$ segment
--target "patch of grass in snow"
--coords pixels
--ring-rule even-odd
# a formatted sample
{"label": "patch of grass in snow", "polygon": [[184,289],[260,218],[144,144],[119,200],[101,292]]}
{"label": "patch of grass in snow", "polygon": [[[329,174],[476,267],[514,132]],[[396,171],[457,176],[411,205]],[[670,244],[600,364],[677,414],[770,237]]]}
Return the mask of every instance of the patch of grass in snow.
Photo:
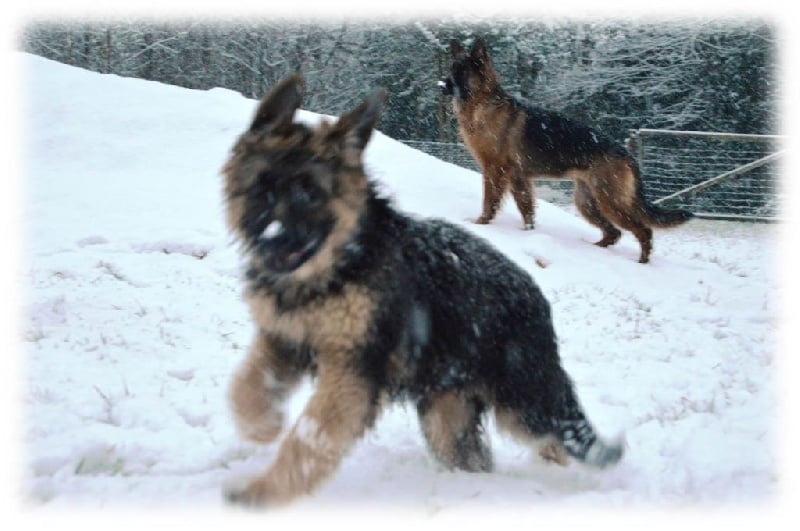
{"label": "patch of grass in snow", "polygon": [[167,241],[160,241],[156,242],[135,243],[130,247],[135,251],[141,253],[162,253],[167,255],[176,254],[182,255],[201,260],[207,257],[211,250],[211,246],[192,243],[182,243]]}
{"label": "patch of grass in snow", "polygon": [[125,274],[119,266],[115,264],[101,260],[96,265],[96,267],[106,274],[117,280],[128,284],[134,287],[140,288],[147,287],[147,284],[132,280],[129,276]]}
{"label": "patch of grass in snow", "polygon": [[115,446],[93,449],[80,459],[73,472],[77,475],[118,475],[123,473],[125,463],[123,459],[115,455]]}

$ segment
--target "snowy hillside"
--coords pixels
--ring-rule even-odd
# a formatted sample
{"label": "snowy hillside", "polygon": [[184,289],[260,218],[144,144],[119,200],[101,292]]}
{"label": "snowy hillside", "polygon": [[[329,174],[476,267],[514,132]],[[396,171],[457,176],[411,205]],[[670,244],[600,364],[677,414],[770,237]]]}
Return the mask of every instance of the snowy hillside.
{"label": "snowy hillside", "polygon": [[[222,508],[221,485],[264,470],[277,450],[240,442],[224,403],[228,379],[250,341],[252,327],[240,297],[239,258],[223,223],[220,169],[233,142],[250,120],[256,103],[228,90],[197,91],[79,70],[33,56],[17,54],[25,88],[23,159],[22,368],[24,372],[22,498],[37,511],[77,507]],[[497,470],[488,476],[444,471],[428,455],[411,407],[389,409],[321,491],[281,511],[294,516],[335,508],[392,508],[443,522],[481,508],[505,515],[521,515],[540,508],[650,508],[762,505],[774,499],[780,479],[777,437],[778,399],[774,385],[777,338],[778,285],[771,273],[777,234],[776,226],[694,221],[681,228],[656,232],[651,265],[637,264],[638,245],[628,233],[613,249],[596,248],[600,233],[571,212],[538,201],[536,230],[525,232],[511,200],[492,225],[479,227],[467,221],[480,213],[480,176],[440,161],[378,134],[367,149],[368,167],[400,209],[447,218],[488,239],[532,274],[552,304],[563,360],[590,418],[607,437],[625,432],[628,452],[617,468],[603,472],[547,464],[490,428]],[[289,407],[295,415],[310,391],[306,385]]]}

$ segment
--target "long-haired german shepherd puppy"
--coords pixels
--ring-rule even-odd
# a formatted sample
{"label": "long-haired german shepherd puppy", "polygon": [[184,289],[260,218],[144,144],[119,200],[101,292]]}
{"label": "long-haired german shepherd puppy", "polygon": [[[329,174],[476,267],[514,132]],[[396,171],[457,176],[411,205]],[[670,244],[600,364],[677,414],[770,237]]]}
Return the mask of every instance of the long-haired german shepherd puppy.
{"label": "long-haired german shepherd puppy", "polygon": [[604,247],[617,243],[621,235],[618,226],[632,232],[641,245],[640,263],[647,263],[652,247],[652,227],[663,228],[679,225],[692,217],[690,212],[682,210],[665,210],[647,202],[644,197],[638,164],[626,149],[595,130],[553,112],[521,104],[502,89],[483,40],[477,39],[467,53],[457,41],[450,41],[452,64],[450,75],[439,83],[444,94],[452,97],[461,137],[482,169],[484,186],[482,215],[475,221],[484,225],[493,219],[506,192],[509,188],[523,218],[525,229],[533,229],[535,200],[532,178],[570,178],[575,180],[574,202],[585,219],[602,230],[603,237],[595,244]]}
{"label": "long-haired german shepherd puppy", "polygon": [[394,210],[366,176],[361,157],[377,120],[385,95],[380,91],[334,123],[310,127],[292,120],[301,102],[302,80],[297,74],[280,81],[260,103],[250,128],[238,140],[224,169],[227,222],[242,246],[246,265],[245,294],[255,325],[255,336],[246,359],[231,380],[229,398],[236,425],[244,438],[263,444],[276,440],[282,429],[281,405],[305,373],[316,377],[315,391],[293,427],[289,430],[271,467],[244,487],[227,490],[229,501],[257,505],[279,504],[314,489],[335,470],[340,460],[375,420],[386,400],[409,400],[415,405],[429,449],[445,466],[470,471],[490,471],[493,462],[481,422],[492,411],[501,427],[540,447],[543,456],[564,464],[568,454],[594,467],[606,467],[621,459],[623,444],[603,442],[585,416],[569,378],[561,366],[548,303],[529,275],[486,242],[443,220],[418,220]]}

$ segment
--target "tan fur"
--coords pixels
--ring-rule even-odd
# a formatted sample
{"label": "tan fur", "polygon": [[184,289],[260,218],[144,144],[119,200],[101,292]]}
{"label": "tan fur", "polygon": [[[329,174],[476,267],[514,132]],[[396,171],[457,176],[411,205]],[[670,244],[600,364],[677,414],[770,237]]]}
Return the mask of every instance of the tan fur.
{"label": "tan fur", "polygon": [[539,456],[544,460],[548,462],[552,462],[561,466],[566,466],[569,462],[568,455],[561,445],[556,441],[552,441],[542,444],[539,450]]}
{"label": "tan fur", "polygon": [[366,289],[357,285],[348,284],[339,295],[316,300],[295,311],[278,311],[274,297],[265,296],[253,297],[249,300],[251,314],[256,323],[265,333],[274,334],[296,343],[307,343],[318,351],[320,362],[328,361],[329,356],[336,362],[336,356],[345,355],[355,348],[365,336],[374,307],[373,296]]}
{"label": "tan fur", "polygon": [[431,450],[435,454],[445,463],[452,464],[455,460],[455,437],[467,429],[471,420],[469,411],[462,397],[457,392],[450,392],[444,394],[437,399],[435,403],[426,414],[422,416],[422,428]]}
{"label": "tan fur", "polygon": [[521,425],[517,417],[518,413],[499,409],[495,410],[495,418],[498,429],[502,430],[510,435],[516,440],[529,447],[538,450],[540,457],[546,461],[553,462],[559,465],[564,466],[568,464],[569,460],[568,456],[562,445],[552,437],[538,438],[533,437],[527,429]]}
{"label": "tan fur", "polygon": [[476,406],[475,398],[479,399],[477,393],[468,393],[462,390],[442,393],[432,401],[420,415],[421,426],[429,448],[441,463],[448,467],[476,472],[481,471],[490,471],[492,467],[491,454],[480,430],[480,411]]}

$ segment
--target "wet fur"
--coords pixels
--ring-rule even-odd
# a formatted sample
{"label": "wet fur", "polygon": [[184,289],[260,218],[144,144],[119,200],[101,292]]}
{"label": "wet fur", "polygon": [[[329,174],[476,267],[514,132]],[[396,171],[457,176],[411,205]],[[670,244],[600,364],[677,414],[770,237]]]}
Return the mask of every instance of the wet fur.
{"label": "wet fur", "polygon": [[604,247],[616,243],[622,235],[618,227],[632,232],[641,245],[640,262],[648,262],[652,246],[652,229],[678,225],[693,217],[689,212],[681,210],[665,210],[648,203],[644,198],[638,164],[625,149],[597,131],[550,111],[525,105],[515,100],[502,89],[483,40],[478,40],[467,53],[454,41],[450,44],[453,61],[450,75],[440,84],[445,94],[452,95],[460,136],[483,171],[484,190],[482,212],[476,223],[490,223],[495,216],[506,192],[510,191],[522,216],[525,229],[533,229],[535,203],[533,178],[567,178],[576,180],[574,199],[579,211],[585,219],[602,230],[604,236],[596,244]]}
{"label": "wet fur", "polygon": [[[245,294],[256,329],[249,353],[232,378],[229,393],[232,413],[241,436],[257,443],[272,443],[283,433],[282,405],[304,375],[315,376],[315,390],[297,421],[284,435],[276,458],[267,470],[242,486],[227,490],[228,501],[257,506],[285,503],[318,487],[377,418],[383,405],[392,400],[410,401],[418,412],[421,430],[434,457],[447,468],[478,472],[492,470],[491,452],[483,426],[487,414],[495,413],[499,424],[534,446],[545,444],[542,456],[564,464],[567,454],[597,468],[612,465],[623,455],[621,443],[608,444],[598,438],[579,405],[569,378],[561,366],[548,303],[529,275],[486,242],[445,221],[416,219],[399,212],[376,193],[360,162],[383,99],[380,92],[334,123],[311,128],[291,121],[302,91],[302,81],[296,75],[281,82],[262,100],[251,128],[240,137],[224,170],[228,224],[241,244],[246,263]],[[325,234],[315,254],[296,264],[297,251],[316,241],[319,234]]]}

